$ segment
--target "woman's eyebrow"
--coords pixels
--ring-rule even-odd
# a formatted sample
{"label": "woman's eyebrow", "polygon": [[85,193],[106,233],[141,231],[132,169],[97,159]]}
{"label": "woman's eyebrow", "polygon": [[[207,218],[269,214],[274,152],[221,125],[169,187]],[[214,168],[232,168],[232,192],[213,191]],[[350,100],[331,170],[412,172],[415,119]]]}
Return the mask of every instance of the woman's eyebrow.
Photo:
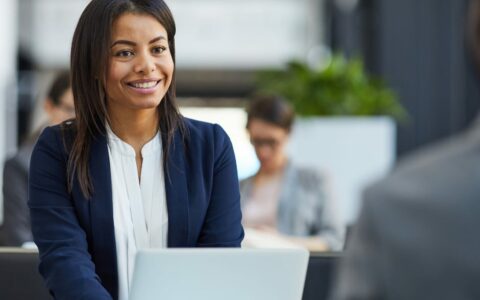
{"label": "woman's eyebrow", "polygon": [[[118,44],[125,44],[131,46],[136,46],[136,43],[132,41],[126,40],[117,40],[110,46],[113,47]],[[150,44],[154,43],[160,40],[165,40],[167,39],[163,36],[158,36],[149,41],[149,45]]]}
{"label": "woman's eyebrow", "polygon": [[155,38],[150,41],[149,44],[155,43],[156,42],[160,40],[165,40],[167,39],[163,36],[159,36]]}
{"label": "woman's eyebrow", "polygon": [[114,42],[111,46],[111,48],[118,44],[124,44],[132,46],[135,46],[136,44],[136,43],[131,41],[125,40],[118,40]]}

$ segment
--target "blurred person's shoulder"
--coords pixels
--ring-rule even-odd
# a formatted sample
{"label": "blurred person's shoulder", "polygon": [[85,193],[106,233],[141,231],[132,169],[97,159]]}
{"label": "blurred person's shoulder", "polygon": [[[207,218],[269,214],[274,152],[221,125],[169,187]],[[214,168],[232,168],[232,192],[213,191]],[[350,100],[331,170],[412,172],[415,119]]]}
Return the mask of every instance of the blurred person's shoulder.
{"label": "blurred person's shoulder", "polygon": [[423,202],[454,202],[461,198],[471,198],[480,193],[480,187],[477,183],[480,179],[480,127],[478,123],[476,126],[464,132],[420,149],[402,159],[388,176],[369,186],[365,191],[366,201],[387,202],[392,205],[395,201],[420,203]]}
{"label": "blurred person's shoulder", "polygon": [[303,188],[312,189],[316,189],[323,185],[327,181],[328,177],[325,171],[307,166],[303,165],[299,165],[293,162],[289,161],[287,168],[288,172],[292,174],[293,176]]}
{"label": "blurred person's shoulder", "polygon": [[239,182],[241,187],[242,187],[252,184],[255,177],[255,174],[252,175],[247,177],[240,180]]}
{"label": "blurred person's shoulder", "polygon": [[43,129],[43,126],[27,136],[27,137],[21,144],[16,153],[8,158],[5,162],[5,164],[8,164],[24,170],[26,172],[28,172],[30,161],[31,156],[35,145]]}
{"label": "blurred person's shoulder", "polygon": [[40,134],[40,131],[38,131],[29,136],[21,145],[18,150],[14,155],[10,157],[6,160],[5,164],[11,165],[19,168],[27,172],[29,167],[30,159],[36,142]]}

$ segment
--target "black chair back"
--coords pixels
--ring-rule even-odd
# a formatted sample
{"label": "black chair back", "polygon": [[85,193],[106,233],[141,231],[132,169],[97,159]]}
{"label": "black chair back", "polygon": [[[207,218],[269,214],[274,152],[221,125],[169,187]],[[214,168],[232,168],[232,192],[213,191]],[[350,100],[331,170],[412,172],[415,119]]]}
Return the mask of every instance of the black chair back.
{"label": "black chair back", "polygon": [[335,275],[336,268],[341,258],[342,254],[341,252],[324,253],[320,252],[316,253],[314,252],[310,254],[306,277],[306,278],[302,300],[324,300],[328,299],[329,294]]}

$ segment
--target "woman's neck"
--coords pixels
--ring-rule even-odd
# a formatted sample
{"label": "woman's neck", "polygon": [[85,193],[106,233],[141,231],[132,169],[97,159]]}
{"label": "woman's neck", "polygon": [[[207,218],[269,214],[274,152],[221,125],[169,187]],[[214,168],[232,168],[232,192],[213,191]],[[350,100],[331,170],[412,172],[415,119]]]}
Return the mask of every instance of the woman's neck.
{"label": "woman's neck", "polygon": [[156,109],[140,110],[124,114],[120,114],[109,111],[110,119],[110,126],[113,133],[125,142],[129,144],[134,148],[136,153],[140,153],[143,146],[155,137],[158,131],[158,113]]}

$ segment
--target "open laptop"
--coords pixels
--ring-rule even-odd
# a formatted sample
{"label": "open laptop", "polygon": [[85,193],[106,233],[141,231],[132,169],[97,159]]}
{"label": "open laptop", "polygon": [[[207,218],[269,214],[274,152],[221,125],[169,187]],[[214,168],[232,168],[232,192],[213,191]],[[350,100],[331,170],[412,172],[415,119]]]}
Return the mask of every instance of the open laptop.
{"label": "open laptop", "polygon": [[301,249],[273,249],[198,248],[194,249],[172,249],[142,250],[137,253],[129,300],[184,300],[188,299],[197,300],[301,300],[309,255],[308,251]]}

